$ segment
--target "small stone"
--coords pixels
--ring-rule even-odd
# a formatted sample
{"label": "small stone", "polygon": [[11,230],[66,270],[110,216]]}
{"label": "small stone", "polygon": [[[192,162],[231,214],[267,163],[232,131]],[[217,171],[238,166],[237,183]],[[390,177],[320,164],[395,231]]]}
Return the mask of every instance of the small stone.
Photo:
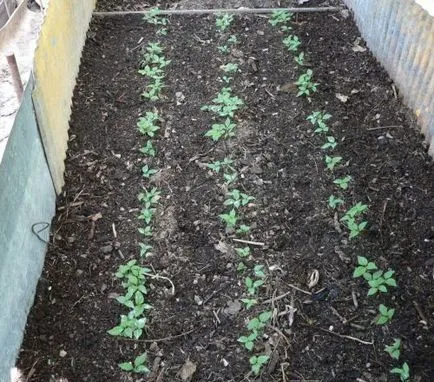
{"label": "small stone", "polygon": [[101,251],[104,253],[108,253],[112,251],[113,249],[112,245],[108,245],[101,247]]}
{"label": "small stone", "polygon": [[63,350],[60,350],[59,355],[62,359],[63,358],[67,355],[67,352]]}

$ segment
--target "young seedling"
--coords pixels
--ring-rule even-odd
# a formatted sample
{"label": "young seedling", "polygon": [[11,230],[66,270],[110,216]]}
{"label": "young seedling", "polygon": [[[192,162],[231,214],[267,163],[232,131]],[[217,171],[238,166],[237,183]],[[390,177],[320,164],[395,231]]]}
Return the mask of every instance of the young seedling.
{"label": "young seedling", "polygon": [[300,52],[297,56],[294,57],[294,61],[300,66],[304,66],[305,61],[305,57],[304,52]]}
{"label": "young seedling", "polygon": [[241,299],[241,300],[244,304],[247,310],[248,309],[249,309],[257,304],[259,302],[255,299],[244,298],[246,299]]}
{"label": "young seedling", "polygon": [[394,374],[397,374],[402,382],[405,382],[409,380],[410,376],[410,370],[408,364],[405,362],[404,362],[401,368],[393,368],[390,372]]}
{"label": "young seedling", "polygon": [[238,219],[237,214],[235,209],[233,209],[228,213],[227,213],[219,215],[220,219],[225,223],[226,227],[226,228],[231,229],[235,228],[236,224]]}
{"label": "young seedling", "polygon": [[207,164],[207,167],[214,171],[214,172],[219,173],[221,169],[223,169],[227,168],[233,170],[232,166],[233,162],[233,160],[229,158],[224,158],[224,160],[222,161],[216,161],[212,163]]}
{"label": "young seedling", "polygon": [[137,126],[140,133],[144,135],[148,135],[150,137],[154,137],[156,133],[160,128],[159,126],[155,124],[156,122],[161,120],[160,119],[158,113],[150,112],[146,112],[144,117],[140,117],[137,123]]}
{"label": "young seedling", "polygon": [[225,182],[226,185],[230,185],[230,184],[235,182],[238,176],[236,172],[232,172],[234,173],[224,173],[223,175]]}
{"label": "young seedling", "polygon": [[147,366],[147,357],[146,353],[144,353],[135,358],[134,362],[125,362],[118,365],[123,371],[145,374],[146,374],[150,373],[150,369]]}
{"label": "young seedling", "polygon": [[226,73],[236,73],[238,70],[238,64],[234,63],[228,63],[226,64],[221,66],[221,69]]}
{"label": "young seedling", "polygon": [[251,366],[251,370],[255,376],[259,375],[260,371],[264,365],[268,362],[269,358],[269,356],[267,355],[260,355],[258,356],[254,356],[250,357],[249,362]]}
{"label": "young seedling", "polygon": [[306,118],[313,125],[317,127],[314,131],[316,133],[327,133],[329,130],[327,125],[326,122],[328,120],[332,117],[331,115],[325,112],[315,111]]}
{"label": "young seedling", "polygon": [[349,185],[350,181],[351,183],[352,178],[351,176],[347,176],[343,178],[340,178],[336,179],[332,182],[337,185],[344,190],[348,189]]}
{"label": "young seedling", "polygon": [[233,21],[233,15],[225,14],[221,15],[216,18],[216,26],[219,31],[222,32],[226,31],[229,28]]}
{"label": "young seedling", "polygon": [[243,262],[239,262],[241,263],[238,263],[236,270],[240,273],[243,273],[247,268],[247,267]]}
{"label": "young seedling", "polygon": [[391,358],[398,360],[399,360],[400,356],[401,340],[399,339],[395,339],[393,344],[391,345],[387,345],[384,350],[389,354]]}
{"label": "young seedling", "polygon": [[264,281],[260,279],[256,280],[251,279],[253,278],[247,277],[245,279],[245,284],[247,288],[248,292],[249,295],[253,296],[257,293],[257,289],[264,284]]}
{"label": "young seedling", "polygon": [[232,89],[229,87],[224,87],[219,93],[215,99],[213,99],[213,105],[205,105],[201,107],[201,110],[213,112],[221,117],[228,117],[233,118],[236,111],[244,104],[242,100],[238,97],[232,95]]}
{"label": "young seedling", "polygon": [[145,221],[145,223],[149,225],[151,222],[156,210],[157,209],[153,208],[145,207],[147,208],[142,208],[140,214],[138,215],[138,219],[141,220]]}
{"label": "young seedling", "polygon": [[236,229],[236,233],[241,235],[246,234],[249,232],[250,232],[250,226],[244,225],[246,224],[241,224],[237,230]]}
{"label": "young seedling", "polygon": [[273,314],[272,311],[265,311],[261,313],[256,317],[250,320],[247,326],[247,328],[251,331],[256,332],[254,331],[259,332],[266,327],[266,324],[270,321]]}
{"label": "young seedling", "polygon": [[367,221],[356,222],[356,218],[368,209],[368,206],[359,202],[348,210],[345,214],[341,219],[341,220],[347,227],[350,231],[350,239],[356,237],[365,229],[367,225]]}
{"label": "young seedling", "polygon": [[375,321],[377,325],[383,325],[391,321],[392,318],[395,312],[395,309],[391,308],[392,309],[387,308],[385,305],[381,304],[379,306],[379,314],[377,317],[376,321]]}
{"label": "young seedling", "polygon": [[326,154],[325,159],[326,167],[331,171],[333,171],[336,166],[341,162],[343,158],[339,156],[331,157],[327,155]]}
{"label": "young seedling", "polygon": [[336,139],[332,136],[326,136],[327,142],[321,146],[321,149],[325,150],[330,149],[334,149],[337,145]]}
{"label": "young seedling", "polygon": [[330,195],[328,199],[328,205],[331,209],[335,209],[340,206],[344,204],[344,200],[343,200],[339,198],[334,196],[335,195]]}
{"label": "young seedling", "polygon": [[353,273],[353,278],[363,277],[366,279],[364,280],[369,280],[370,275],[370,271],[378,269],[376,264],[374,262],[370,262],[367,258],[362,256],[358,256],[358,265],[355,269]]}
{"label": "young seedling", "polygon": [[265,272],[264,271],[264,265],[255,265],[253,271],[253,272],[256,277],[265,278],[266,276]]}
{"label": "young seedling", "polygon": [[294,35],[291,35],[283,39],[283,43],[288,50],[293,52],[297,51],[299,46],[300,46],[301,42],[298,37]]}
{"label": "young seedling", "polygon": [[313,74],[312,70],[308,69],[305,73],[301,75],[295,83],[297,85],[298,89],[297,97],[304,96],[308,97],[312,93],[316,92],[317,90],[318,83],[316,83],[312,82],[312,78]]}
{"label": "young seedling", "polygon": [[138,232],[142,235],[146,237],[152,237],[153,235],[153,231],[151,226],[146,226],[143,228],[138,228]]}
{"label": "young seedling", "polygon": [[250,336],[241,336],[237,341],[243,344],[245,348],[249,351],[252,351],[254,347],[254,343],[256,340],[258,336],[258,332],[254,331],[253,332],[248,335]]}
{"label": "young seedling", "polygon": [[287,11],[283,10],[275,10],[271,15],[269,19],[269,23],[273,26],[277,26],[280,24],[285,24],[291,21],[293,14]]}
{"label": "young seedling", "polygon": [[255,200],[255,198],[246,194],[243,193],[237,189],[234,189],[228,193],[227,196],[229,198],[224,201],[224,205],[232,206],[236,208],[238,208],[242,206],[246,206],[249,202]]}
{"label": "young seedling", "polygon": [[152,8],[143,18],[147,23],[152,25],[159,26],[166,26],[168,23],[168,19],[159,15],[161,13],[160,9],[156,7],[157,8]]}
{"label": "young seedling", "polygon": [[145,192],[140,193],[138,196],[139,201],[143,203],[146,207],[148,207],[155,204],[160,200],[161,196],[161,191],[157,190],[159,189],[155,187],[150,190],[149,191],[145,189],[144,190]]}
{"label": "young seedling", "polygon": [[130,338],[139,339],[141,336],[146,323],[146,317],[139,318],[135,317],[135,313],[134,315],[130,313],[128,316],[124,315],[121,315],[121,320],[119,324],[113,328],[108,331],[108,335],[109,334],[113,336],[120,336]]}
{"label": "young seedling", "polygon": [[228,39],[228,41],[227,39],[228,44],[234,45],[239,44],[239,43],[238,39],[236,35],[231,35]]}
{"label": "young seedling", "polygon": [[388,292],[387,286],[397,287],[396,281],[393,277],[394,271],[389,269],[385,274],[382,270],[378,270],[372,274],[369,273],[365,273],[365,278],[368,282],[370,288],[368,292],[368,296],[374,295],[379,292],[386,293]]}
{"label": "young seedling", "polygon": [[235,135],[234,129],[235,129],[237,125],[236,124],[232,122],[230,118],[226,118],[225,122],[223,123],[217,124],[213,124],[210,130],[208,130],[205,134],[205,136],[210,137],[213,141],[217,141],[222,138],[226,139]]}
{"label": "young seedling", "polygon": [[142,167],[142,176],[146,178],[149,178],[156,173],[157,173],[157,170],[155,169],[150,168],[148,165],[146,165]]}
{"label": "young seedling", "polygon": [[141,94],[143,98],[147,99],[150,101],[156,101],[160,99],[162,90],[165,86],[160,78],[154,80],[154,82],[149,84],[146,86],[146,90]]}
{"label": "young seedling", "polygon": [[151,245],[140,242],[138,243],[140,250],[141,251],[139,253],[140,257],[147,257],[152,249],[153,247]]}
{"label": "young seedling", "polygon": [[359,216],[368,210],[368,205],[363,204],[360,202],[359,202],[353,206],[346,212],[345,216],[352,218],[355,218]]}
{"label": "young seedling", "polygon": [[147,155],[153,157],[156,155],[156,150],[154,146],[153,145],[151,140],[148,140],[146,143],[139,151],[145,155]]}
{"label": "young seedling", "polygon": [[246,247],[248,246],[241,248],[235,248],[236,253],[242,258],[245,258],[250,256],[250,247]]}
{"label": "young seedling", "polygon": [[229,46],[225,45],[224,45],[216,47],[221,54],[228,54],[230,53],[230,49]]}

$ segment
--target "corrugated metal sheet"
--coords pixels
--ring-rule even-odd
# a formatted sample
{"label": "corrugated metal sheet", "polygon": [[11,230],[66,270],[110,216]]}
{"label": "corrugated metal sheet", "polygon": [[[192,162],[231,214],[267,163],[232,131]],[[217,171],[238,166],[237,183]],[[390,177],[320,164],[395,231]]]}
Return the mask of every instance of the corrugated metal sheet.
{"label": "corrugated metal sheet", "polygon": [[33,95],[34,104],[47,158],[56,191],[59,194],[64,182],[63,176],[68,138],[68,133],[71,102],[82,51],[85,41],[86,35],[96,0],[57,0],[50,1],[44,24],[41,30],[38,46],[35,52],[34,70],[35,76],[35,89]]}
{"label": "corrugated metal sheet", "polygon": [[407,105],[414,110],[422,131],[430,147],[430,154],[434,157],[434,17],[412,0],[344,0],[353,11],[356,22],[367,44],[375,56],[383,65],[398,87]]}

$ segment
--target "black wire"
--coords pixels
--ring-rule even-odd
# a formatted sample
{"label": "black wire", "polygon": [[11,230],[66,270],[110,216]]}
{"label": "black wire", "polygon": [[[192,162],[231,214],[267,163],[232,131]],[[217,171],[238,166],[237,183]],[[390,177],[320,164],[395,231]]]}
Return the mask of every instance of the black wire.
{"label": "black wire", "polygon": [[[50,223],[46,222],[36,222],[38,223],[34,223],[31,228],[33,234],[42,242],[48,245],[52,245],[50,242],[41,237],[39,233],[44,231],[48,229],[50,227]],[[44,226],[38,230],[36,230],[36,227],[40,225]]]}

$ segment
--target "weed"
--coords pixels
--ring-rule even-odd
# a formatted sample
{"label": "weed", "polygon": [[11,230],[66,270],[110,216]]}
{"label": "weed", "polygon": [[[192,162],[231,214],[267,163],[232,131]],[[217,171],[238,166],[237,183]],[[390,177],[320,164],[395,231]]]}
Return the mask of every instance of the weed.
{"label": "weed", "polygon": [[150,373],[150,369],[147,366],[147,357],[146,353],[143,353],[135,358],[134,362],[125,362],[118,365],[122,370],[129,372],[139,373],[146,374]]}
{"label": "weed", "polygon": [[252,351],[254,347],[254,343],[258,336],[258,332],[256,331],[254,331],[247,336],[241,336],[237,341],[243,344],[246,349],[250,351]]}
{"label": "weed", "polygon": [[248,294],[252,296],[256,294],[257,293],[257,289],[264,284],[264,281],[260,279],[256,280],[251,279],[253,278],[247,277],[245,279],[245,284],[247,288],[248,292]]}
{"label": "weed", "polygon": [[247,247],[247,246],[243,248],[235,248],[236,253],[241,257],[244,258],[249,256],[250,254],[250,247]]}
{"label": "weed", "polygon": [[409,380],[410,376],[410,370],[408,364],[405,362],[404,362],[401,368],[393,368],[390,372],[399,376],[401,381],[404,382]]}
{"label": "weed", "polygon": [[312,83],[312,78],[313,74],[312,70],[308,69],[305,73],[301,75],[295,83],[297,85],[298,89],[297,97],[302,96],[308,96],[312,93],[316,92],[318,84],[313,82]]}
{"label": "weed", "polygon": [[245,305],[246,309],[249,309],[257,304],[259,302],[255,299],[254,299],[244,298],[246,299],[241,299],[241,300]]}
{"label": "weed", "polygon": [[300,66],[304,66],[305,60],[305,56],[304,52],[300,52],[297,56],[294,57],[294,61]]}
{"label": "weed", "polygon": [[222,14],[224,15],[221,15],[216,18],[216,26],[219,31],[222,32],[226,31],[229,28],[233,21],[233,15],[226,14]]}
{"label": "weed", "polygon": [[154,137],[156,133],[160,128],[159,126],[154,123],[160,120],[160,119],[157,113],[151,112],[146,112],[144,117],[140,117],[137,123],[137,126],[140,133],[144,135],[148,135],[150,137]]}
{"label": "weed", "polygon": [[396,281],[393,277],[394,273],[393,269],[383,273],[381,269],[372,274],[368,273],[365,273],[365,278],[368,282],[370,288],[368,292],[368,296],[374,295],[379,292],[386,293],[388,292],[387,286],[397,287]]}
{"label": "weed", "polygon": [[242,100],[238,97],[232,95],[232,89],[229,87],[224,87],[219,93],[215,99],[213,99],[213,105],[205,105],[201,107],[201,110],[210,111],[215,113],[221,117],[233,117],[235,112],[244,104]]}
{"label": "weed", "polygon": [[145,155],[147,155],[153,157],[156,155],[156,150],[154,146],[153,145],[151,140],[148,140],[146,143],[139,151]]}
{"label": "weed", "polygon": [[327,142],[321,146],[321,149],[325,150],[330,149],[334,149],[337,145],[336,139],[332,136],[326,136]]}
{"label": "weed", "polygon": [[254,356],[250,357],[249,362],[251,366],[251,370],[255,375],[259,375],[261,368],[268,362],[269,358],[269,356],[267,355],[261,355],[259,356]]}
{"label": "weed", "polygon": [[301,42],[297,36],[293,35],[290,35],[282,40],[283,43],[288,50],[293,52],[297,51],[299,46],[300,46]]}
{"label": "weed", "polygon": [[233,160],[229,158],[224,158],[224,160],[222,161],[216,161],[212,163],[207,164],[207,167],[216,172],[217,173],[219,173],[221,168],[222,169],[227,168],[232,169]]}
{"label": "weed", "polygon": [[379,314],[377,317],[376,321],[375,321],[377,325],[383,325],[391,321],[392,318],[395,312],[395,309],[391,308],[392,309],[387,308],[385,305],[381,304],[379,306]]}
{"label": "weed", "polygon": [[349,185],[350,181],[351,183],[352,178],[351,176],[347,176],[343,178],[340,178],[336,179],[332,182],[337,185],[344,190],[348,189]]}
{"label": "weed", "polygon": [[393,344],[391,345],[386,346],[384,350],[389,354],[391,358],[398,360],[399,360],[400,356],[401,340],[399,339],[395,339]]}
{"label": "weed", "polygon": [[269,23],[273,26],[276,26],[280,24],[285,24],[290,21],[293,16],[293,14],[287,11],[283,10],[275,10],[271,15],[269,19]]}
{"label": "weed", "polygon": [[217,141],[222,137],[226,139],[235,135],[234,129],[236,128],[236,124],[232,122],[230,118],[227,118],[224,123],[217,124],[213,124],[210,130],[208,130],[205,134],[205,136],[210,137],[213,141]]}
{"label": "weed", "polygon": [[140,257],[146,257],[152,249],[153,247],[151,245],[140,242],[138,243],[140,250],[140,254],[139,252]]}
{"label": "weed", "polygon": [[328,199],[328,205],[330,208],[335,209],[339,206],[344,204],[344,200],[343,200],[339,198],[334,196],[335,195],[330,195]]}
{"label": "weed", "polygon": [[339,156],[331,157],[327,155],[326,154],[325,159],[326,167],[331,171],[333,171],[336,166],[337,165],[341,162],[343,158]]}
{"label": "weed", "polygon": [[255,198],[246,194],[243,193],[237,189],[234,189],[228,193],[227,196],[229,198],[224,201],[224,205],[232,206],[236,208],[238,208],[242,206],[246,206],[249,202],[255,200]]}
{"label": "weed", "polygon": [[142,173],[143,177],[148,178],[149,178],[156,173],[157,173],[157,170],[155,169],[150,168],[148,165],[146,165],[142,167]]}
{"label": "weed", "polygon": [[220,218],[225,224],[228,229],[231,229],[235,227],[238,219],[237,214],[235,209],[233,209],[228,213],[227,213],[219,215]]}
{"label": "weed", "polygon": [[369,271],[378,269],[376,264],[374,262],[370,262],[367,258],[362,256],[358,256],[358,265],[355,269],[353,273],[353,278],[362,277],[363,277],[367,280],[369,280],[370,275]]}

